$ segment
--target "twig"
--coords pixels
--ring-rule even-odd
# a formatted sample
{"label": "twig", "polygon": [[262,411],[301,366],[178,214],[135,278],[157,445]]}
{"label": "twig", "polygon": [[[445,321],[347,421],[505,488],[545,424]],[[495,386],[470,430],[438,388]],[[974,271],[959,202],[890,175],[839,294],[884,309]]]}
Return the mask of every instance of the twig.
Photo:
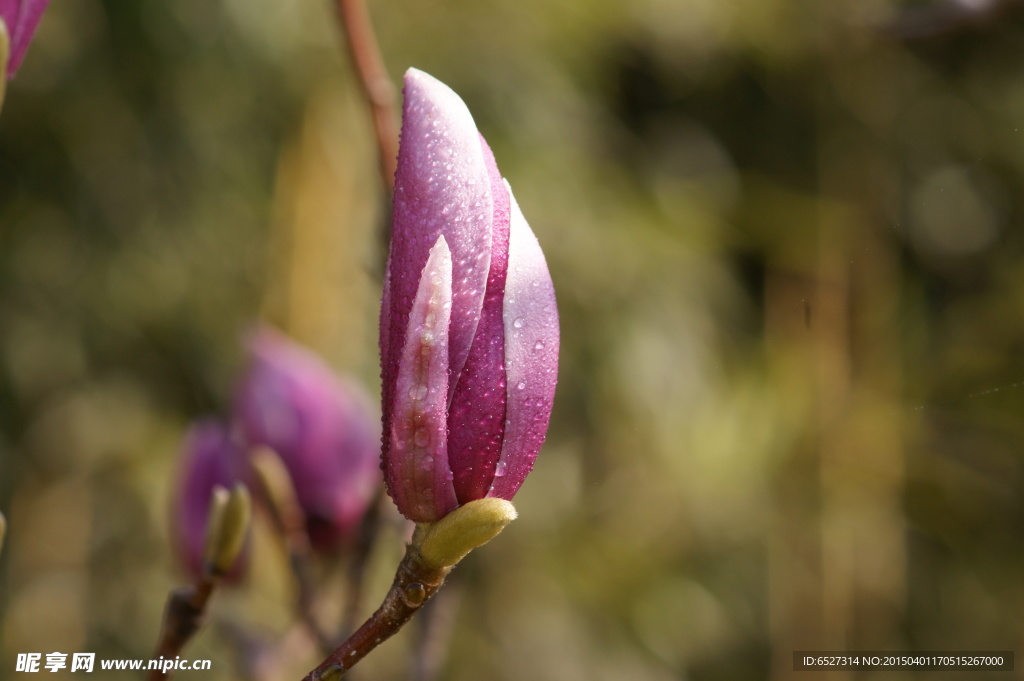
{"label": "twig", "polygon": [[291,567],[296,580],[297,587],[296,610],[300,619],[315,639],[318,646],[322,651],[330,651],[336,643],[322,627],[316,614],[315,601],[315,589],[313,584],[312,573],[308,551],[297,551],[291,550],[289,556]]}
{"label": "twig", "polygon": [[377,141],[381,179],[388,195],[393,191],[398,152],[399,125],[394,108],[396,100],[396,90],[389,77],[378,45],[367,8],[362,0],[337,0],[337,8],[342,30],[346,36],[348,49],[364,95],[370,108]]}
{"label": "twig", "polygon": [[414,537],[413,543],[409,545],[396,573],[394,581],[379,609],[350,637],[315,669],[305,676],[303,681],[333,681],[339,678],[379,645],[399,631],[424,604],[438,591],[451,567],[436,568],[428,565],[422,557],[419,548],[419,544]]}
{"label": "twig", "polygon": [[517,515],[514,507],[509,501],[498,498],[484,498],[468,502],[435,521],[418,523],[383,604],[365,623],[318,666],[305,677],[303,681],[335,681],[381,643],[395,634],[440,588],[451,569],[473,549],[485,544],[502,531]]}
{"label": "twig", "polygon": [[279,456],[269,448],[259,447],[250,453],[252,463],[272,525],[283,543],[296,584],[296,613],[323,652],[334,649],[335,643],[320,624],[315,607],[316,588],[313,582],[311,560],[311,548],[305,514],[300,505],[291,478]]}
{"label": "twig", "polygon": [[366,570],[382,519],[384,504],[389,503],[388,497],[384,493],[384,487],[380,486],[360,525],[358,536],[353,547],[352,554],[347,566],[346,575],[347,586],[345,611],[342,619],[340,640],[347,637],[354,631],[364,604],[364,587]]}
{"label": "twig", "polygon": [[[155,655],[167,661],[173,661],[187,643],[203,624],[207,605],[219,578],[207,571],[195,585],[179,588],[172,591],[168,599],[162,630]],[[160,681],[170,677],[170,669],[151,669],[147,678],[151,681]]]}
{"label": "twig", "polygon": [[216,587],[233,566],[241,551],[248,530],[251,511],[251,501],[247,488],[239,482],[230,492],[219,486],[213,488],[207,520],[205,552],[202,571],[196,578],[195,584],[173,590],[169,596],[154,657],[166,661],[160,668],[151,669],[147,677],[151,681],[160,681],[170,678],[175,658],[204,623],[207,606]]}

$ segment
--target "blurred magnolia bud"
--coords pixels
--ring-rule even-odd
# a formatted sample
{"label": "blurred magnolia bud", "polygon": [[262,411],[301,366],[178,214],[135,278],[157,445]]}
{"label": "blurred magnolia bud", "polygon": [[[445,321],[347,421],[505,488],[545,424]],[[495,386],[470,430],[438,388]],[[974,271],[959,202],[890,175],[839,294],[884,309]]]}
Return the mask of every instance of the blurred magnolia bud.
{"label": "blurred magnolia bud", "polygon": [[554,289],[543,254],[464,102],[454,91],[428,74],[410,68],[405,77],[403,120],[395,188],[393,225],[379,327],[383,382],[384,468],[388,492],[404,516],[420,523],[437,521],[461,505],[484,498],[511,500],[531,470],[547,431],[557,379],[559,328]]}
{"label": "blurred magnolia bud", "polygon": [[344,382],[316,355],[269,328],[260,328],[249,337],[249,364],[237,388],[233,416],[240,439],[250,451],[263,446],[274,451],[290,475],[295,497],[304,515],[311,545],[322,552],[336,550],[353,536],[380,484],[378,423],[371,410],[369,400],[355,384]]}
{"label": "blurred magnolia bud", "polygon": [[6,79],[12,78],[17,70],[26,52],[49,0],[0,0],[0,37],[0,65],[4,68]]}
{"label": "blurred magnolia bud", "polygon": [[248,531],[251,514],[251,502],[248,490],[244,484],[238,482],[230,492],[218,487],[214,491],[213,509],[208,519],[204,561],[214,575],[223,576],[227,574],[243,549]]}
{"label": "blurred magnolia bud", "polygon": [[0,552],[2,552],[3,547],[6,534],[7,524],[4,514],[0,511]]}
{"label": "blurred magnolia bud", "polygon": [[[207,559],[225,551],[217,546],[224,541],[217,533],[209,529],[222,527],[230,505],[231,494],[227,491],[236,487],[244,476],[244,458],[240,449],[233,443],[225,426],[216,420],[203,420],[194,424],[187,433],[182,454],[181,471],[175,501],[174,533],[179,555],[188,573],[195,579],[202,574]],[[247,556],[244,547],[235,552],[236,559],[223,570],[231,581],[240,579],[247,566]]]}

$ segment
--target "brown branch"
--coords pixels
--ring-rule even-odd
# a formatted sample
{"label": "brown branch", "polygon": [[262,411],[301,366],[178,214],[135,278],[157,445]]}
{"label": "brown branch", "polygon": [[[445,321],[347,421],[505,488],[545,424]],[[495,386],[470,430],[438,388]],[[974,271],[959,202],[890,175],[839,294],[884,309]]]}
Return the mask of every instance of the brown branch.
{"label": "brown branch", "polygon": [[316,668],[304,677],[303,681],[333,681],[339,678],[379,645],[399,631],[420,608],[433,596],[442,585],[450,567],[438,568],[428,565],[421,556],[416,537],[408,547],[405,556],[399,566],[393,583],[379,609],[351,636]]}
{"label": "brown branch", "polygon": [[498,498],[485,498],[467,502],[436,521],[418,524],[382,605],[368,620],[322,663],[305,677],[303,681],[335,681],[381,643],[395,634],[438,590],[453,567],[473,549],[485,544],[502,531],[516,516],[515,508],[509,501]]}
{"label": "brown branch", "polygon": [[[203,568],[194,585],[174,589],[169,596],[154,657],[173,661],[203,624],[208,603],[218,583],[231,569],[241,551],[249,525],[251,509],[250,495],[244,484],[239,483],[230,491],[216,485],[211,493],[211,502],[208,510]],[[172,669],[151,669],[147,677],[151,681],[159,681],[170,678]]]}
{"label": "brown branch", "polygon": [[385,504],[390,503],[381,484],[372,501],[360,525],[346,572],[347,589],[345,610],[342,619],[340,640],[347,637],[354,631],[364,604],[364,587],[366,570],[381,523]]}
{"label": "brown branch", "polygon": [[315,639],[319,648],[323,651],[331,650],[336,643],[320,625],[315,606],[315,589],[313,583],[311,566],[308,552],[301,552],[291,551],[289,557],[292,570],[297,586],[296,610],[299,617],[302,622]]}
{"label": "brown branch", "polygon": [[[205,571],[196,584],[173,590],[168,599],[160,637],[154,657],[168,660],[173,660],[202,625],[205,619],[206,607],[219,579],[209,571]],[[170,670],[151,669],[147,677],[149,681],[160,681],[170,678]]]}
{"label": "brown branch", "polygon": [[370,108],[377,141],[381,179],[388,195],[393,191],[398,152],[399,126],[395,111],[396,91],[387,72],[375,35],[368,11],[363,0],[337,0],[337,8],[342,30],[346,36],[348,49],[364,95]]}
{"label": "brown branch", "polygon": [[334,648],[336,644],[320,624],[316,611],[316,592],[312,571],[312,551],[306,524],[306,516],[299,502],[289,473],[278,455],[269,448],[261,447],[252,451],[250,455],[268,515],[272,526],[283,543],[295,581],[297,591],[295,607],[297,616],[316,641],[321,650],[325,652]]}

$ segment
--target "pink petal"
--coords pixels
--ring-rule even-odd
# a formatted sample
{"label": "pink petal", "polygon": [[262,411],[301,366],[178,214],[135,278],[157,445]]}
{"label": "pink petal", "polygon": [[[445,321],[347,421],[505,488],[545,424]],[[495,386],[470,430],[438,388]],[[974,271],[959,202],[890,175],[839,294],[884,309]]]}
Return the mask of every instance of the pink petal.
{"label": "pink petal", "polygon": [[[396,176],[393,226],[389,269],[390,287],[386,308],[381,311],[389,328],[383,339],[404,339],[420,275],[432,244],[443,234],[452,254],[452,304],[449,337],[449,403],[467,358],[480,317],[490,264],[492,199],[488,172],[475,123],[463,101],[446,85],[419,70],[411,69],[406,73],[402,136]],[[402,349],[392,341],[382,359],[384,417],[385,429],[389,428],[399,359]]]}
{"label": "pink petal", "polygon": [[503,298],[505,291],[508,256],[510,199],[490,149],[481,136],[481,141],[490,177],[494,207],[491,261],[481,319],[467,360],[457,384],[449,411],[448,423],[449,427],[448,439],[449,463],[454,473],[454,486],[460,504],[485,497],[490,487],[501,451],[504,431],[506,394],[505,388]]}
{"label": "pink petal", "polygon": [[[179,556],[190,576],[197,577],[202,572],[207,519],[213,488],[218,485],[227,489],[244,480],[244,466],[243,455],[231,438],[226,427],[217,420],[205,419],[193,423],[186,434],[181,455],[179,474],[174,502],[173,530]],[[248,563],[248,543],[231,569],[229,579],[237,582],[243,575]]]}
{"label": "pink petal", "polygon": [[5,23],[10,42],[10,53],[6,72],[6,76],[9,80],[16,72],[26,52],[43,13],[50,0],[0,0],[0,17]]}
{"label": "pink petal", "polygon": [[452,306],[452,257],[444,236],[439,236],[423,269],[409,319],[408,331],[399,363],[395,387],[395,401],[389,443],[384,455],[385,476],[388,490],[402,514],[417,522],[429,522],[438,519],[457,506],[448,463],[446,425],[448,388],[449,326]]}
{"label": "pink petal", "polygon": [[511,208],[508,266],[503,314],[506,331],[505,346],[508,400],[506,410],[507,419],[503,447],[489,496],[511,499],[531,470],[547,431],[557,379],[559,336],[558,316],[553,285],[541,248],[520,210],[509,188]]}
{"label": "pink petal", "polygon": [[237,388],[234,409],[237,430],[246,446],[267,445],[278,453],[290,473],[300,505],[305,513],[315,548],[328,549],[338,546],[350,537],[380,481],[378,435],[369,403],[358,386],[341,380],[320,357],[269,327],[260,327],[248,336],[250,363]]}

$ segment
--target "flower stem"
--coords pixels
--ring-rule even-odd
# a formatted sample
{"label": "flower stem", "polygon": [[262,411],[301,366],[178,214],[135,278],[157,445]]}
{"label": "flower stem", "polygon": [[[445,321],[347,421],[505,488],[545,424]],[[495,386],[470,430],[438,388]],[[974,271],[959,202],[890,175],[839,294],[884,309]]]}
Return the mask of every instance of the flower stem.
{"label": "flower stem", "polygon": [[337,8],[342,29],[346,36],[348,49],[364,95],[370,108],[377,141],[381,179],[388,195],[393,191],[398,152],[399,126],[395,111],[396,90],[389,77],[378,45],[368,11],[363,0],[337,0]]}
{"label": "flower stem", "polygon": [[[249,525],[251,510],[251,498],[244,484],[239,483],[230,491],[218,486],[213,489],[207,519],[206,544],[203,568],[194,584],[173,590],[169,596],[154,657],[168,660],[174,659],[203,624],[208,603],[218,583],[229,571],[240,553]],[[147,679],[157,681],[170,678],[170,668],[151,669]]]}
{"label": "flower stem", "polygon": [[395,578],[380,608],[356,631],[315,669],[305,676],[303,681],[333,681],[339,678],[379,645],[399,631],[424,604],[438,591],[451,568],[428,565],[420,553],[418,539],[415,535],[396,572]]}
{"label": "flower stem", "polygon": [[[168,599],[160,637],[154,658],[174,659],[201,626],[205,618],[206,607],[219,579],[211,573],[206,571],[196,584],[178,588],[172,591]],[[158,668],[150,670],[147,681],[159,681],[170,678],[170,672]]]}
{"label": "flower stem", "polygon": [[320,624],[316,609],[316,589],[312,575],[310,539],[306,527],[306,519],[287,469],[277,454],[268,447],[260,447],[253,450],[250,454],[257,481],[262,490],[271,524],[281,540],[287,555],[296,585],[296,613],[323,652],[331,650],[336,643]]}
{"label": "flower stem", "polygon": [[361,523],[349,563],[346,570],[347,599],[341,624],[339,640],[352,634],[358,622],[358,618],[364,604],[364,590],[366,570],[381,524],[384,504],[389,503],[382,485],[369,505],[368,510]]}

